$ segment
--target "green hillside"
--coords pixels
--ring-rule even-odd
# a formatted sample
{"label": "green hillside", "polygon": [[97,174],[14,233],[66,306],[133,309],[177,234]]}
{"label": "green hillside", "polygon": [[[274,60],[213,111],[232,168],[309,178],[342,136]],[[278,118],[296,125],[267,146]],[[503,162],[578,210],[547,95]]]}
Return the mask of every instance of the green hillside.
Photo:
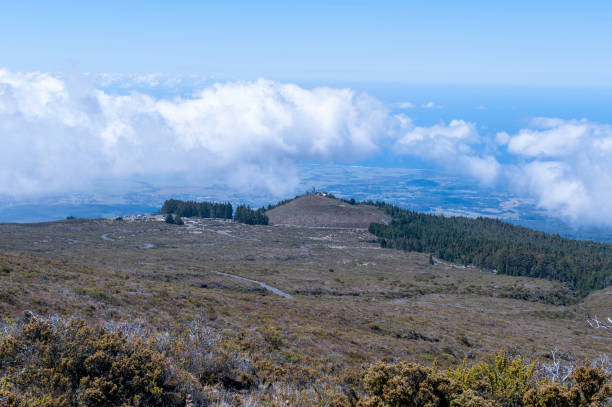
{"label": "green hillside", "polygon": [[388,224],[372,223],[369,229],[378,239],[382,247],[429,253],[441,259],[466,265],[473,265],[503,274],[551,279],[567,283],[582,293],[604,288],[612,284],[612,245],[588,241],[574,240],[517,226],[491,218],[446,217],[413,212],[380,202],[375,204],[383,209],[394,219]]}

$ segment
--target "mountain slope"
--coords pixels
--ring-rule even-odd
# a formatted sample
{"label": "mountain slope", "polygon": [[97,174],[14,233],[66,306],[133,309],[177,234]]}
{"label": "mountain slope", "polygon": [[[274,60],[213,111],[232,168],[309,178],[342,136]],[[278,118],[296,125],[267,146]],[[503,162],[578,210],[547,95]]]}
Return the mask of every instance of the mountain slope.
{"label": "mountain slope", "polygon": [[309,227],[346,228],[367,229],[371,223],[386,223],[390,222],[390,216],[386,215],[382,209],[367,205],[352,205],[344,201],[316,194],[306,194],[273,209],[265,211],[271,225],[287,225]]}

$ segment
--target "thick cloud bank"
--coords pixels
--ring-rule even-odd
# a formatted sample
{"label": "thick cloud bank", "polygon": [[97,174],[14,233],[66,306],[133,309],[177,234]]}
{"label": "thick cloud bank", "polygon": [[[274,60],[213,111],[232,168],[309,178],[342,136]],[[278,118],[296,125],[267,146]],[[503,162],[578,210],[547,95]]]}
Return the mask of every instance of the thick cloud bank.
{"label": "thick cloud bank", "polygon": [[138,174],[160,174],[187,173],[203,184],[226,183],[243,190],[257,188],[281,195],[291,193],[298,182],[295,166],[298,162],[319,161],[355,162],[378,153],[409,155],[433,162],[439,167],[476,178],[482,184],[512,189],[519,194],[534,197],[540,206],[554,215],[575,224],[612,225],[612,126],[584,121],[537,118],[516,134],[499,133],[491,137],[480,135],[475,124],[460,120],[420,127],[404,114],[394,115],[386,105],[371,96],[348,89],[320,88],[310,89],[265,80],[214,84],[187,98],[163,99],[136,92],[120,95],[98,89],[80,77],[64,78],[42,73],[14,73],[0,69],[0,195],[21,196],[66,191],[86,191],[97,177],[122,177]]}
{"label": "thick cloud bank", "polygon": [[47,74],[35,73],[23,74],[0,71],[0,132],[3,142],[0,151],[0,194],[19,195],[85,187],[96,177],[102,175],[119,176],[176,172],[189,172],[204,182],[228,182],[235,186],[245,188],[256,186],[280,193],[290,190],[297,182],[293,163],[304,160],[357,160],[376,152],[381,137],[385,136],[389,118],[386,107],[375,99],[348,89],[319,88],[307,90],[294,85],[261,80],[253,82],[216,84],[187,99],[159,100],[143,94],[133,93],[127,96],[112,95],[93,88],[78,80],[62,80]]}
{"label": "thick cloud bank", "polygon": [[513,135],[502,133],[497,135],[498,142],[507,147],[507,151],[521,160],[515,167],[507,169],[507,175],[517,188],[527,191],[538,199],[539,205],[554,215],[575,224],[587,224],[612,226],[612,125],[593,123],[586,120],[566,120],[542,118],[532,120],[530,128],[524,129]]}
{"label": "thick cloud bank", "polygon": [[396,143],[397,151],[402,154],[407,154],[434,161],[438,164],[456,172],[460,172],[474,177],[484,184],[491,185],[497,180],[500,170],[500,166],[496,159],[492,156],[476,152],[475,147],[480,147],[485,142],[478,133],[474,124],[459,120],[453,120],[447,124],[443,123],[427,127],[415,126],[409,118],[401,115],[396,117],[400,124],[397,133],[398,137]]}
{"label": "thick cloud bank", "polygon": [[[581,120],[566,120],[547,118],[536,118],[529,123],[529,127],[521,130],[517,134],[498,133],[493,140],[479,134],[474,124],[459,120],[427,127],[415,126],[407,117],[397,116],[400,123],[397,133],[396,148],[398,152],[434,161],[440,166],[460,174],[472,176],[484,185],[497,185],[511,190],[520,195],[525,195],[535,198],[539,207],[547,210],[551,215],[562,219],[574,225],[612,226],[612,126]],[[499,157],[503,155],[512,163],[500,164]]]}

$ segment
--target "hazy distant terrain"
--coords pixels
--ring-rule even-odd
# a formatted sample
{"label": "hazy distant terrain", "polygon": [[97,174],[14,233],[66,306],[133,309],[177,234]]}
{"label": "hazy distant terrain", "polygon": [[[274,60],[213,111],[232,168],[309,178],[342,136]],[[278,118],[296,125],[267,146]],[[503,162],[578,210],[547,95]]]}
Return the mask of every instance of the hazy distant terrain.
{"label": "hazy distant terrain", "polygon": [[[484,188],[455,176],[442,174],[432,170],[403,169],[332,165],[301,165],[299,169],[300,185],[296,190],[297,195],[313,188],[330,192],[339,197],[361,200],[380,200],[413,210],[451,215],[497,217],[508,222],[568,237],[612,242],[612,232],[609,228],[585,227],[575,228],[537,208],[533,200],[513,195],[507,192]],[[29,200],[0,199],[0,222],[34,222],[63,219],[69,216],[92,218],[155,212],[167,198],[188,199],[238,203],[246,203],[256,207],[270,204],[293,196],[271,197],[270,192],[253,190],[247,193],[235,190],[226,185],[201,185],[188,178],[176,176],[150,181],[137,180],[118,182],[108,180],[100,183],[91,194],[69,194]]]}

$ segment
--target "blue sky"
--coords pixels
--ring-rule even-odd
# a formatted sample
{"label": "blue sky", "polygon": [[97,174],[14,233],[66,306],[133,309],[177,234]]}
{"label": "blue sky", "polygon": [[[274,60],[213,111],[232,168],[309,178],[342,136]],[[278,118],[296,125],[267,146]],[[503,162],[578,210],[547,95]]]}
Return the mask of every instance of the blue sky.
{"label": "blue sky", "polygon": [[200,74],[228,80],[264,78],[302,83],[371,82],[434,84],[512,84],[568,86],[612,86],[612,3],[605,1],[524,1],[502,2],[478,1],[347,1],[325,2],[238,1],[218,2],[190,1],[125,1],[85,2],[3,1],[0,25],[2,66],[17,71],[64,71],[70,68],[93,72],[162,72],[170,74]]}

